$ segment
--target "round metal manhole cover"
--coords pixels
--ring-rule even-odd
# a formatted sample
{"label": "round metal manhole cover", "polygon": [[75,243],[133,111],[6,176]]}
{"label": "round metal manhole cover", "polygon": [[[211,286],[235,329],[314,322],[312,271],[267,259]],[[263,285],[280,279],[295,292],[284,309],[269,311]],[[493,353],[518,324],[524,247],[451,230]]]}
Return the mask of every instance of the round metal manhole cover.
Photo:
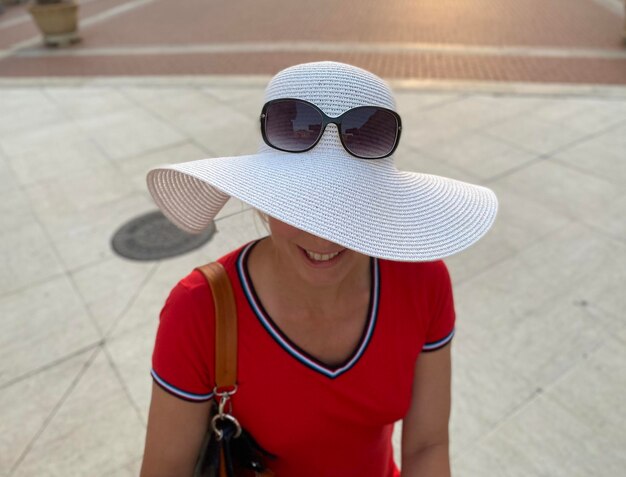
{"label": "round metal manhole cover", "polygon": [[195,249],[208,242],[216,230],[213,221],[206,230],[199,234],[190,234],[179,229],[173,224],[158,210],[133,219],[118,229],[112,239],[111,244],[114,251],[121,256],[131,259],[144,261],[161,259],[180,255]]}

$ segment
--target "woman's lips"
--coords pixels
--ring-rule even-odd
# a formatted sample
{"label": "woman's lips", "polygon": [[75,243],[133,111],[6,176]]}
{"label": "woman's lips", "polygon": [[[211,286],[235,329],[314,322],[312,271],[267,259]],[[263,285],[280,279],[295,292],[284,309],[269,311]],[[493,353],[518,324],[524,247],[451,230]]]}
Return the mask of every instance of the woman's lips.
{"label": "woman's lips", "polygon": [[309,263],[315,266],[320,267],[324,267],[331,266],[338,262],[341,258],[345,249],[339,251],[322,253],[308,250],[301,247],[299,247],[303,255]]}

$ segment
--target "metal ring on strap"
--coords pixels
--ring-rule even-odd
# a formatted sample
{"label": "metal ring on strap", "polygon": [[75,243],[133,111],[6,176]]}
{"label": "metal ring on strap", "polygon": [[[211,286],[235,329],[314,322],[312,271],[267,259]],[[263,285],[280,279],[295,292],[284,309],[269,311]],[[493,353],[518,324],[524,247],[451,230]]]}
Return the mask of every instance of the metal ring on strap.
{"label": "metal ring on strap", "polygon": [[225,419],[231,421],[235,425],[236,429],[235,433],[234,438],[238,438],[242,434],[242,430],[241,426],[238,421],[235,417],[229,414],[216,414],[213,418],[211,422],[212,429],[215,433],[218,440],[222,439],[224,434],[222,430],[218,428],[217,423],[220,420]]}

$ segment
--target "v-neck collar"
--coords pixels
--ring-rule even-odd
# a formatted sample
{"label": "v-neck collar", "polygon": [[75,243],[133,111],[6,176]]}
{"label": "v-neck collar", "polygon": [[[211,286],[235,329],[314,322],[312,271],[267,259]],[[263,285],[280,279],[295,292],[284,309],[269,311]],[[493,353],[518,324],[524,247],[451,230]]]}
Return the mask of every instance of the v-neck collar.
{"label": "v-neck collar", "polygon": [[294,343],[277,325],[265,310],[258,297],[254,288],[248,272],[248,259],[250,252],[259,240],[249,243],[242,249],[237,260],[237,269],[243,291],[253,312],[264,328],[276,342],[289,354],[304,365],[330,378],[336,378],[355,366],[366,350],[372,338],[377,320],[380,291],[380,277],[378,259],[371,258],[370,270],[372,274],[367,321],[358,344],[349,357],[341,364],[334,366],[330,366],[311,355]]}

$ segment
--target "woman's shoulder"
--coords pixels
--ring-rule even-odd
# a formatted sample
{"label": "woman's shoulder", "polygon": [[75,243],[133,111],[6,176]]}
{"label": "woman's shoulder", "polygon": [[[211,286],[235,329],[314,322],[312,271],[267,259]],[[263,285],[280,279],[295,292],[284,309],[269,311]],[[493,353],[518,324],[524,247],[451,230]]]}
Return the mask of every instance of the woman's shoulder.
{"label": "woman's shoulder", "polygon": [[[168,311],[174,311],[177,316],[183,315],[189,317],[196,315],[204,316],[213,309],[213,299],[210,287],[204,275],[199,269],[203,264],[202,264],[192,270],[175,284],[171,290],[164,307],[163,311],[167,314]],[[244,246],[232,251],[217,260],[215,260],[223,265],[231,280],[236,277],[237,259]]]}
{"label": "woman's shoulder", "polygon": [[[210,292],[206,279],[200,269],[203,266],[213,262],[207,261],[206,263],[198,265],[177,283],[176,287],[183,289],[186,293],[198,298],[202,298],[206,294]],[[221,264],[231,279],[237,274],[237,263],[242,250],[250,244],[246,244],[222,256],[214,261]]]}
{"label": "woman's shoulder", "polygon": [[177,328],[186,328],[188,332],[198,327],[207,319],[211,318],[213,307],[213,300],[211,291],[204,277],[200,271],[194,269],[176,283],[170,291],[160,312],[160,326],[170,329]]}

